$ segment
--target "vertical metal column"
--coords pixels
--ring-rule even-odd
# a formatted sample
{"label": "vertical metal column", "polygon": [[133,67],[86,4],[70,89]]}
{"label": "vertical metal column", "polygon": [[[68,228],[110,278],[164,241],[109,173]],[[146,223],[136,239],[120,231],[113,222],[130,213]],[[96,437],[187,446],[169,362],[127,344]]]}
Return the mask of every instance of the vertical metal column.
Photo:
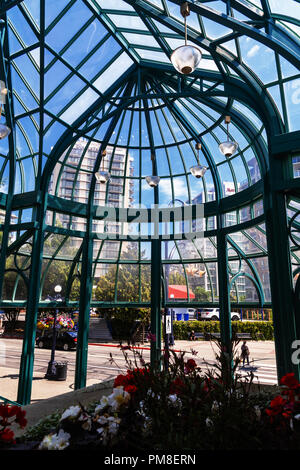
{"label": "vertical metal column", "polygon": [[152,367],[160,368],[161,362],[161,242],[158,238],[151,241],[151,335],[153,335],[151,339],[151,350],[150,355]]}
{"label": "vertical metal column", "polygon": [[26,313],[25,327],[19,377],[17,402],[23,405],[29,404],[31,397],[35,342],[39,299],[40,299],[40,291],[41,269],[43,257],[44,231],[47,195],[45,195],[42,202],[38,208],[37,215],[38,228],[34,230],[30,277]]}
{"label": "vertical metal column", "polygon": [[299,369],[299,365],[292,363],[292,343],[297,339],[294,306],[294,294],[288,234],[287,214],[285,196],[283,192],[276,191],[276,186],[279,187],[284,175],[288,170],[288,161],[277,160],[272,155],[270,158],[270,171],[265,181],[264,200],[264,205],[266,220],[266,230],[269,259],[269,267],[273,317],[275,346],[275,351],[276,355],[278,379],[287,373],[294,372],[299,381],[300,378]]}
{"label": "vertical metal column", "polygon": [[92,293],[92,271],[93,249],[93,244],[91,236],[93,216],[90,214],[87,219],[87,231],[83,242],[82,263],[80,280],[80,304],[79,309],[78,330],[76,354],[75,386],[75,389],[83,388],[86,384],[87,369],[88,349],[89,324],[90,312],[90,301]]}
{"label": "vertical metal column", "polygon": [[9,174],[8,191],[6,200],[4,225],[1,242],[0,263],[0,298],[2,298],[2,291],[4,280],[5,269],[11,219],[13,197],[15,184],[16,164],[16,147],[15,140],[14,117],[12,94],[12,88],[10,70],[8,58],[9,54],[8,36],[6,15],[4,14],[0,19],[0,78],[4,81],[8,91],[6,102],[4,106],[5,110],[5,118],[8,126],[12,130],[8,137],[9,147]]}
{"label": "vertical metal column", "polygon": [[230,298],[228,274],[228,263],[227,240],[227,235],[222,230],[222,220],[221,222],[222,214],[217,215],[218,221],[217,245],[218,267],[218,274],[219,296],[220,320],[220,324],[221,342],[226,348],[227,353],[231,351],[231,340],[232,336],[231,321],[231,313]]}

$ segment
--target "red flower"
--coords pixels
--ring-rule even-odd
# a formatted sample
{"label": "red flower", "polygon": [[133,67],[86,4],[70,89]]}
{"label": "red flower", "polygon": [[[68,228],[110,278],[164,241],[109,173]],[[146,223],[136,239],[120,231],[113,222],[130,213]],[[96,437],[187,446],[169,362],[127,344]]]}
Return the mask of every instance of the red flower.
{"label": "red flower", "polygon": [[15,443],[14,436],[14,432],[8,428],[4,428],[1,432],[0,430],[0,441],[1,441],[7,444],[10,443],[14,444]]}
{"label": "red flower", "polygon": [[185,389],[185,385],[183,381],[179,378],[177,378],[171,383],[170,388],[170,394],[175,394],[179,395],[183,393]]}
{"label": "red flower", "polygon": [[133,394],[137,391],[137,387],[134,385],[128,385],[124,387],[124,390],[129,393],[132,394]]}
{"label": "red flower", "polygon": [[16,423],[18,423],[21,428],[23,428],[25,427],[27,423],[27,419],[25,418],[26,412],[25,410],[22,410],[19,406],[18,409],[16,416]]}
{"label": "red flower", "polygon": [[295,378],[295,374],[293,373],[289,373],[282,377],[280,381],[280,385],[283,385],[289,388],[294,390],[299,388],[300,386],[300,385],[297,379]]}
{"label": "red flower", "polygon": [[185,364],[185,372],[188,373],[192,372],[197,366],[197,364],[194,359],[189,359]]}
{"label": "red flower", "polygon": [[266,411],[268,415],[276,415],[282,413],[283,410],[285,405],[286,405],[286,401],[282,396],[278,395],[272,400],[269,407]]}
{"label": "red flower", "polygon": [[119,375],[115,378],[114,383],[114,387],[123,386],[123,387],[127,385],[128,385],[128,377],[124,375]]}

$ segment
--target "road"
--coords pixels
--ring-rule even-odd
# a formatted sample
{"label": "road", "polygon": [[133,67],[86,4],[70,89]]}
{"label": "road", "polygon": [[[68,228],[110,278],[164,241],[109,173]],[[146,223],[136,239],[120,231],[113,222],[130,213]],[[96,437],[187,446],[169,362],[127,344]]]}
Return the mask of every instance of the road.
{"label": "road", "polygon": [[[51,349],[41,349],[35,348],[35,355],[32,392],[33,401],[35,401],[68,392],[74,390],[74,381],[76,350],[66,351],[56,350],[55,361],[68,361],[68,371],[67,380],[59,382],[46,380],[44,376],[46,372],[51,353]],[[117,344],[103,345],[90,343],[88,351],[87,386],[114,378],[118,374],[124,372],[128,369],[124,356],[126,352],[129,361],[135,361],[132,352],[128,351],[122,352]],[[20,359],[22,350],[22,341],[15,339],[0,338],[0,395],[16,401]],[[250,350],[250,367],[240,368],[239,372],[244,375],[251,369],[256,376],[255,381],[264,384],[277,384],[274,344],[272,341],[258,342],[250,341],[248,343]],[[177,341],[174,347],[175,351],[186,351],[186,358],[193,357],[204,370],[208,367],[212,367],[214,362],[216,346],[207,341],[198,341],[194,342],[184,341]],[[149,362],[150,354],[149,345],[146,344],[137,350],[145,362]],[[136,358],[136,366],[140,366],[139,358]]]}

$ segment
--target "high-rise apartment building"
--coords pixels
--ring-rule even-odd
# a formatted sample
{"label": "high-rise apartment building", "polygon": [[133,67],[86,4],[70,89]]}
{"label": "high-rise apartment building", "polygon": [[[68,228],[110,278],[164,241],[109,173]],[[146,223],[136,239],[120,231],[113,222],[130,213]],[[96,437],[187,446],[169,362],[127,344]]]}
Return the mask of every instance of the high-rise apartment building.
{"label": "high-rise apartment building", "polygon": [[[219,296],[218,280],[217,263],[213,263],[207,263],[206,268],[209,272],[199,278],[199,285],[208,291],[213,290],[216,298]],[[203,258],[208,260],[216,257],[216,250],[214,244],[207,238],[202,238],[197,239],[197,246]],[[217,229],[215,216],[208,219],[196,220],[194,230],[198,232],[202,232]],[[214,190],[208,190],[206,198],[207,196],[208,201],[203,200],[205,197],[204,192],[199,193],[192,201],[193,204],[202,204],[202,203],[215,200],[215,194]],[[225,226],[235,225],[237,222],[237,216],[236,211],[224,214],[223,222]],[[225,197],[235,194],[235,186],[233,182],[228,182],[224,181],[222,184],[223,194]],[[245,294],[245,277],[238,277],[236,281],[240,298],[242,298]],[[239,261],[230,261],[230,267],[233,272],[239,268]],[[240,241],[236,240],[240,246],[242,242],[242,237]],[[198,268],[203,270],[203,264]],[[234,297],[234,291],[232,291],[233,299]]]}
{"label": "high-rise apartment building", "polygon": [[[81,137],[73,147],[62,155],[51,177],[49,188],[49,193],[76,202],[87,204],[89,199],[91,179],[100,146],[98,142],[90,142]],[[109,171],[111,177],[109,182],[105,184],[96,181],[93,204],[98,207],[104,206],[115,207],[131,207],[133,200],[133,185],[131,177],[133,173],[133,160],[125,148],[115,148],[107,146],[106,154],[103,158],[99,170]],[[121,228],[124,235],[129,228],[124,224],[112,221],[102,221],[95,218],[92,227],[93,232],[101,234],[106,233],[108,241],[112,234],[120,233]],[[82,232],[86,231],[86,222],[85,218],[56,213],[56,222],[63,227]],[[119,244],[112,241],[104,244],[101,258],[107,259],[116,257],[115,251]],[[96,276],[97,278],[104,273],[100,263]],[[82,242],[74,237],[73,244],[75,248]],[[52,223],[52,214],[47,213],[47,224]]]}

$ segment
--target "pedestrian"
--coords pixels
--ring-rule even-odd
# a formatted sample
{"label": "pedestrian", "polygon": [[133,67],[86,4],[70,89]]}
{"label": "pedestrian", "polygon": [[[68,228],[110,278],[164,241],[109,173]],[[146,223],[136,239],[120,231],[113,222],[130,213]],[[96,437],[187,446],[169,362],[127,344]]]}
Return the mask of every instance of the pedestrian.
{"label": "pedestrian", "polygon": [[247,365],[249,365],[249,358],[250,352],[248,347],[246,343],[246,341],[244,341],[241,347],[241,358],[243,361],[243,367],[245,364],[246,359],[247,361]]}
{"label": "pedestrian", "polygon": [[194,330],[192,330],[189,335],[189,340],[191,341],[195,341],[196,339]]}

